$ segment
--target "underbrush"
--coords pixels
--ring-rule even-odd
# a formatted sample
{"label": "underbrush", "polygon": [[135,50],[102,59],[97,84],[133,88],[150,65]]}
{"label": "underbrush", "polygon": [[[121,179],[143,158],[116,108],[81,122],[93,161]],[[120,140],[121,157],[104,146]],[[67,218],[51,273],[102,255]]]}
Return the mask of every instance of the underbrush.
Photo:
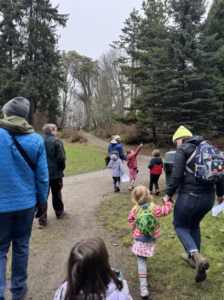
{"label": "underbrush", "polygon": [[[180,258],[180,254],[184,251],[183,247],[175,233],[172,223],[173,213],[166,217],[160,218],[160,237],[157,242],[154,256],[148,259],[148,281],[150,290],[154,291],[155,299],[158,300],[170,299],[177,300],[186,300],[193,299],[202,300],[223,299],[224,289],[224,237],[223,233],[219,232],[219,229],[224,227],[224,216],[222,212],[218,217],[212,217],[210,212],[206,216],[201,223],[202,241],[201,247],[203,256],[209,261],[210,267],[207,273],[207,279],[200,283],[196,283],[194,279],[194,270],[185,262]],[[122,239],[124,246],[129,246],[131,252],[132,236],[127,220],[130,209],[134,206],[131,200],[131,194],[125,193],[113,198],[107,199],[102,202],[99,207],[98,214],[100,219],[108,229],[116,233]],[[162,206],[161,195],[159,196],[154,196],[154,202]],[[133,265],[135,264],[134,260],[137,260],[133,254]],[[136,270],[136,278],[138,277],[137,268]]]}

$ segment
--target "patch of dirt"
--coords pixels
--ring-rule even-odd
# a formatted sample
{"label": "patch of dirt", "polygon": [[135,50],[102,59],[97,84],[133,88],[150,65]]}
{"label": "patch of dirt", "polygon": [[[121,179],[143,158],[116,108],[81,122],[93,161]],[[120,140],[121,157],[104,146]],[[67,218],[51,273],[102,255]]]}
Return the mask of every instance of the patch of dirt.
{"label": "patch of dirt", "polygon": [[[134,300],[142,299],[139,295],[139,285],[137,273],[137,261],[130,249],[123,246],[121,240],[116,236],[116,232],[111,232],[106,230],[97,218],[96,207],[105,198],[114,196],[113,189],[113,184],[109,169],[88,173],[64,178],[64,186],[62,191],[64,203],[67,209],[67,213],[64,218],[57,220],[51,205],[51,194],[49,198],[49,208],[48,213],[49,223],[45,228],[41,230],[37,228],[37,220],[34,221],[33,231],[30,243],[30,253],[27,284],[28,290],[24,300],[52,300],[56,290],[63,281],[66,275],[66,265],[71,248],[78,242],[83,239],[92,236],[99,236],[104,239],[110,256],[111,266],[120,268],[128,282],[131,293]],[[149,157],[140,155],[138,157],[139,172],[136,184],[148,186],[149,182],[149,174],[148,169]],[[11,300],[11,294],[9,290],[10,282],[8,279],[6,294],[5,293],[6,300]],[[121,193],[127,192],[127,182],[121,185]],[[150,299],[156,299],[156,295],[155,291],[150,291],[151,294]],[[128,169],[125,162],[124,164],[125,172],[128,173]],[[113,245],[118,243],[118,247]]]}

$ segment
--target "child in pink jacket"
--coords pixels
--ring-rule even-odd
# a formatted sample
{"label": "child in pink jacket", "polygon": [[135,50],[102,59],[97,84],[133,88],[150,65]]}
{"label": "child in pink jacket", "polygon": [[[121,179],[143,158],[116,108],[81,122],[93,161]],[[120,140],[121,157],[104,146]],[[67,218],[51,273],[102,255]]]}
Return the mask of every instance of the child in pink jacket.
{"label": "child in pink jacket", "polygon": [[135,153],[133,150],[128,150],[127,153],[127,157],[126,155],[128,162],[127,160],[127,165],[129,169],[130,175],[130,182],[128,188],[131,192],[134,188],[135,179],[137,178],[137,168],[138,168],[137,164],[137,160],[136,158],[142,146],[142,144],[136,149]]}

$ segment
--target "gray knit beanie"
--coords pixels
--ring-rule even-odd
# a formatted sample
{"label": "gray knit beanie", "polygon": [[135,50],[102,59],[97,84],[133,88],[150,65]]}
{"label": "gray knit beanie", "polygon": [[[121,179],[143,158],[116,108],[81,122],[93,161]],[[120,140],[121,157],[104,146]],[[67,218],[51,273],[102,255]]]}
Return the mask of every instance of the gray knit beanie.
{"label": "gray knit beanie", "polygon": [[9,101],[4,105],[2,109],[3,113],[7,115],[8,117],[13,116],[17,116],[26,119],[29,113],[30,104],[29,100],[26,99],[22,97],[17,97]]}

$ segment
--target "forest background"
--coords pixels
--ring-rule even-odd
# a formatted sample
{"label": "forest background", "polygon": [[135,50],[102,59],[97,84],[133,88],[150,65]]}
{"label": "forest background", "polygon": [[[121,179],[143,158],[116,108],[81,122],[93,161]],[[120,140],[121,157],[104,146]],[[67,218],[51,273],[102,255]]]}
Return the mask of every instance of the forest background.
{"label": "forest background", "polygon": [[224,0],[214,0],[207,15],[205,0],[143,0],[141,15],[135,8],[125,21],[118,41],[112,41],[108,51],[104,52],[97,61],[74,51],[59,51],[57,29],[59,25],[65,28],[69,15],[59,14],[59,7],[52,7],[51,0],[1,0],[0,5],[0,105],[19,95],[29,99],[31,106],[28,122],[36,127],[35,118],[39,120],[39,127],[46,122],[55,123],[60,129],[69,128],[80,130],[94,131],[108,138],[114,134],[122,134],[123,141],[128,143],[151,142],[157,145],[164,145],[179,125],[184,125],[195,133],[215,137],[223,137],[222,130],[224,123]]}

